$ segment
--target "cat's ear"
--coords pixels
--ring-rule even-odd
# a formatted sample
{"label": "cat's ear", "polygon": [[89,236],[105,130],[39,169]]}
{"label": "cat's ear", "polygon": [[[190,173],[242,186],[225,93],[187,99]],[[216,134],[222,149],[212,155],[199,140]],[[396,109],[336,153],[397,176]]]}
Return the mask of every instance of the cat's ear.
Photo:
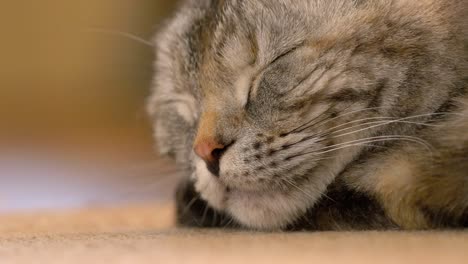
{"label": "cat's ear", "polygon": [[175,94],[167,95],[156,91],[147,103],[147,111],[150,115],[157,146],[160,154],[164,156],[170,156],[176,159],[176,161],[183,163],[187,161],[192,148],[191,145],[195,131],[197,116],[196,117],[195,100],[192,96],[186,95],[179,95]]}

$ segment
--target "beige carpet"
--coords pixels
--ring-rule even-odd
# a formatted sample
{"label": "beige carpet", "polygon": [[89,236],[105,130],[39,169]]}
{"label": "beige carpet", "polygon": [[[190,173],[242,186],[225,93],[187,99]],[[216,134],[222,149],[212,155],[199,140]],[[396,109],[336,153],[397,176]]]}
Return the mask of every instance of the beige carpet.
{"label": "beige carpet", "polygon": [[393,232],[341,233],[337,232],[321,233],[260,233],[238,232],[226,230],[199,230],[177,229],[172,226],[172,211],[170,206],[149,205],[140,207],[101,209],[56,213],[44,213],[0,216],[0,263],[134,263],[367,263],[468,263],[468,232],[419,232],[415,233]]}

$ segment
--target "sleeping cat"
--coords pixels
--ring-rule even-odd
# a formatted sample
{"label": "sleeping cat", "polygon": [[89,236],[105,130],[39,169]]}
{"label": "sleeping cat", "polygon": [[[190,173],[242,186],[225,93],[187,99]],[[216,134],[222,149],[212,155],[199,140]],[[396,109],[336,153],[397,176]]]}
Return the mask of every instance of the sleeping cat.
{"label": "sleeping cat", "polygon": [[462,228],[468,224],[468,0],[185,0],[155,39],[157,59],[155,65],[154,91],[148,103],[148,110],[154,121],[155,134],[161,154],[172,155],[186,175],[177,192],[178,223],[182,225],[204,227],[238,227],[262,230],[344,230]]}

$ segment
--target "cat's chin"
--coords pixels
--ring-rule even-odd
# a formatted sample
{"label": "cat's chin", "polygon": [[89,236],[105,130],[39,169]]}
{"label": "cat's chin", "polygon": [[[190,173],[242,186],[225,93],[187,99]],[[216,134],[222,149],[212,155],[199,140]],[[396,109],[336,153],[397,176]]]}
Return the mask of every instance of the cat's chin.
{"label": "cat's chin", "polygon": [[[248,228],[263,230],[277,230],[285,228],[306,213],[307,209],[314,205],[316,201],[320,198],[322,191],[312,192],[307,192],[302,189],[298,190],[292,189],[286,192],[270,189],[251,189],[230,187],[229,190],[224,183],[213,175],[207,170],[204,162],[199,159],[196,163],[195,179],[196,177],[195,189],[206,202],[213,208],[219,211],[227,213],[239,223]],[[317,182],[310,181],[301,186],[307,190],[317,190]],[[324,188],[326,184],[322,184]]]}
{"label": "cat's chin", "polygon": [[263,192],[232,190],[226,195],[225,211],[240,223],[249,228],[263,230],[276,230],[284,228],[293,222],[299,217],[304,214],[309,206],[310,201],[301,197],[289,194],[283,194]]}

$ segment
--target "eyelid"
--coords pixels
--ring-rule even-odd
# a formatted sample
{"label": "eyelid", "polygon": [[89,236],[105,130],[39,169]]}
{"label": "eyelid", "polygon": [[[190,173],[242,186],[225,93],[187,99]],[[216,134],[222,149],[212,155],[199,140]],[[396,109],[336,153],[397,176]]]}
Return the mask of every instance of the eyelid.
{"label": "eyelid", "polygon": [[292,53],[301,47],[303,45],[297,45],[292,48],[281,54],[275,58],[266,66],[264,70],[269,66],[275,63],[282,58],[283,58],[288,55]]}
{"label": "eyelid", "polygon": [[265,66],[260,69],[255,75],[254,73],[252,80],[251,80],[248,92],[247,100],[244,106],[245,110],[247,108],[251,100],[253,91],[257,89],[258,89],[258,84],[257,86],[258,80],[271,65],[274,64],[282,58],[283,58],[289,55],[294,52],[301,47],[302,47],[302,43],[299,45],[295,46],[283,53],[278,56]]}

